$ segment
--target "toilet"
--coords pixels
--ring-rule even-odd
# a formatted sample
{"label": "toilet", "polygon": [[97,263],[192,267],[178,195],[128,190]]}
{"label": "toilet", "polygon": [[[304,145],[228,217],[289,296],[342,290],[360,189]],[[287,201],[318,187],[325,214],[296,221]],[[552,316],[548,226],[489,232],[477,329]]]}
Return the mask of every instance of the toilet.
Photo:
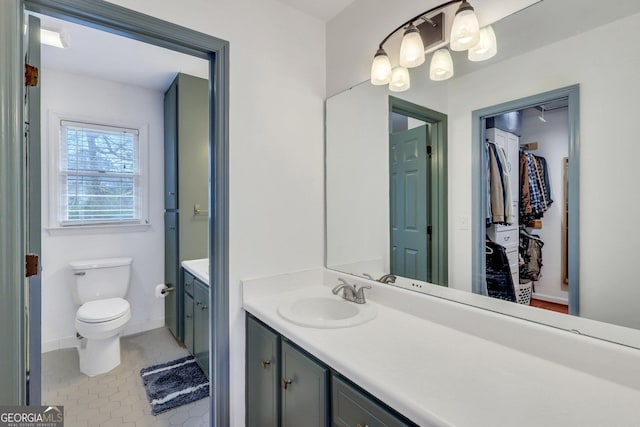
{"label": "toilet", "polygon": [[79,305],[76,315],[75,325],[79,342],[78,346],[80,371],[86,375],[93,376],[108,372],[120,364],[120,335],[131,316],[130,306],[128,301],[124,298],[129,288],[132,259],[125,257],[75,261],[70,263],[74,275],[75,281],[72,287],[72,293],[75,303]]}

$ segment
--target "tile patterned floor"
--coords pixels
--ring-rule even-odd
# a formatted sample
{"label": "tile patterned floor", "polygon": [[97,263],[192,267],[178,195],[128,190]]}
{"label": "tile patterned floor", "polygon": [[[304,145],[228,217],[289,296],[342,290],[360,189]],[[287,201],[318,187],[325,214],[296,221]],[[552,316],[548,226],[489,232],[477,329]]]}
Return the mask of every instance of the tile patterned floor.
{"label": "tile patterned floor", "polygon": [[90,378],[80,373],[77,349],[64,349],[42,354],[42,404],[64,405],[66,427],[122,427],[173,426],[196,427],[209,425],[209,399],[204,399],[179,407],[153,417],[139,374],[140,369],[151,365],[165,362],[188,355],[188,350],[179,346],[166,328],[162,328],[139,334],[121,338],[121,365],[108,373]]}

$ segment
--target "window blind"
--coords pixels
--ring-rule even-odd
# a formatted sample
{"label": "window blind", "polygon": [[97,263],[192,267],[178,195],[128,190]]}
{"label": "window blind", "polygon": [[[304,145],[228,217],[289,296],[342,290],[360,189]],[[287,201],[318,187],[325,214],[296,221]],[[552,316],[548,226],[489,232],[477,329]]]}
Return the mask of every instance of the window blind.
{"label": "window blind", "polygon": [[140,171],[138,130],[69,121],[61,121],[60,168],[60,221],[62,225],[74,225],[131,221],[140,221]]}

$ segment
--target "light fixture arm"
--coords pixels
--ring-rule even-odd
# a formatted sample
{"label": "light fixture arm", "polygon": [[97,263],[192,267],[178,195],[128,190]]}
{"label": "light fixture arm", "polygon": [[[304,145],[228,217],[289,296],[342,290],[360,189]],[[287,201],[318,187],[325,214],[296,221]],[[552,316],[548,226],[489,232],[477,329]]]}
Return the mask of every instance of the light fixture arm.
{"label": "light fixture arm", "polygon": [[425,16],[449,6],[456,3],[461,3],[467,0],[451,0],[446,2],[432,8],[408,20],[399,26],[391,32],[381,41],[379,45],[379,49],[383,49],[383,45],[387,42],[390,37],[394,35],[394,34],[408,25],[424,17]]}

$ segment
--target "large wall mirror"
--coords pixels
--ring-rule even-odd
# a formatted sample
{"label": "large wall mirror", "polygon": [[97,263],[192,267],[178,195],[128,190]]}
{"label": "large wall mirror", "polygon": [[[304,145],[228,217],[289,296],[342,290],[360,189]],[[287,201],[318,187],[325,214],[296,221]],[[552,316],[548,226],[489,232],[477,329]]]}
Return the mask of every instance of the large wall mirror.
{"label": "large wall mirror", "polygon": [[[634,0],[619,1],[614,8],[594,1],[544,0],[493,24],[498,40],[499,55],[484,63],[470,63],[461,55],[453,55],[457,75],[445,82],[431,82],[424,66],[411,70],[411,89],[397,94],[367,81],[326,100],[326,151],[327,267],[350,274],[377,279],[393,274],[396,278],[394,285],[640,348],[640,289],[635,271],[636,258],[640,255],[640,232],[634,220],[640,206],[636,186],[636,163],[640,153],[634,115],[639,91],[637,73],[640,68],[640,51],[627,43],[637,39],[636,30],[640,24],[640,3]],[[557,233],[550,219],[545,223],[547,233],[557,234],[558,250],[543,250],[543,268],[558,265],[556,298],[568,304],[571,278],[566,279],[572,239],[575,245],[576,303],[580,310],[569,315],[487,297],[477,288],[477,253],[485,250],[485,227],[476,220],[478,198],[474,191],[480,178],[477,151],[486,135],[475,132],[478,111],[575,85],[579,86],[577,117],[575,164],[579,164],[579,202],[571,206],[566,195],[572,154],[567,151],[559,152],[551,180],[556,189]],[[403,188],[401,204],[394,192],[393,142],[399,132],[412,132],[429,142],[436,136],[434,124],[413,116],[397,117],[392,107],[395,99],[440,114],[447,122],[443,148],[430,154],[446,159],[441,177],[427,169],[427,187],[416,192],[425,198],[411,199]],[[413,222],[427,240],[426,256],[408,257],[399,264],[394,255],[394,215],[399,205],[408,206],[406,218],[420,211],[424,217]],[[549,124],[558,120],[568,125],[567,103],[552,104],[549,99],[519,111],[525,119]],[[579,222],[579,235],[573,237],[566,224],[567,211]],[[433,213],[446,215],[446,219],[434,224]],[[414,262],[425,262],[426,269],[410,268]],[[550,132],[539,131],[536,138],[544,138]],[[441,240],[434,246],[436,231]],[[548,292],[541,285],[537,293]],[[445,259],[446,267],[437,268]]]}

